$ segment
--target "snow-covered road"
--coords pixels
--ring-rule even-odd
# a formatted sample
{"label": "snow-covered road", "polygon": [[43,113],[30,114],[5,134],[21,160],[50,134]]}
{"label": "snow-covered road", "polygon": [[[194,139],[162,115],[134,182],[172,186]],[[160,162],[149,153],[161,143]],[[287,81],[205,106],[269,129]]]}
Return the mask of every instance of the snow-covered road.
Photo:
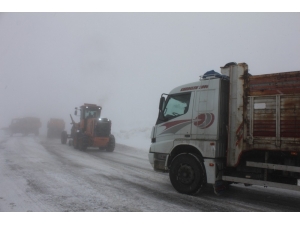
{"label": "snow-covered road", "polygon": [[44,211],[48,212],[81,211],[166,211],[176,212],[181,211],[195,212],[206,211],[212,211],[216,212],[225,211],[300,211],[300,193],[272,188],[254,187],[256,186],[246,187],[242,185],[233,185],[226,195],[219,197],[214,195],[212,189],[208,188],[197,196],[188,196],[177,193],[170,184],[168,174],[154,172],[148,161],[147,151],[117,144],[115,151],[111,153],[90,148],[85,151],[76,150],[67,145],[62,145],[58,139],[49,140],[43,137],[27,136],[28,137],[16,136],[10,137],[2,135],[0,142],[0,212],[21,212],[32,211],[37,212]]}

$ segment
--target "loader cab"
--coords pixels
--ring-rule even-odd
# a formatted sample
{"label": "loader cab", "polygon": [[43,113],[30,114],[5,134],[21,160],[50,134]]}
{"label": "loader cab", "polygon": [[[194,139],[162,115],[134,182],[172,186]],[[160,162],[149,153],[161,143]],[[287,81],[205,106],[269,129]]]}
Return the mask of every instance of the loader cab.
{"label": "loader cab", "polygon": [[91,108],[93,107],[84,107],[82,108],[81,119],[97,118],[100,118],[101,108],[102,107]]}
{"label": "loader cab", "polygon": [[[101,114],[102,107],[92,104],[84,104],[84,105],[80,107],[80,120],[83,120],[91,118],[100,118]],[[75,113],[73,114],[77,115],[77,108],[75,108]]]}
{"label": "loader cab", "polygon": [[[101,115],[101,113],[102,107],[94,104],[85,104],[80,107],[80,127],[85,130],[87,125],[87,121],[90,119],[99,119]],[[77,107],[75,110],[75,115],[77,115]]]}

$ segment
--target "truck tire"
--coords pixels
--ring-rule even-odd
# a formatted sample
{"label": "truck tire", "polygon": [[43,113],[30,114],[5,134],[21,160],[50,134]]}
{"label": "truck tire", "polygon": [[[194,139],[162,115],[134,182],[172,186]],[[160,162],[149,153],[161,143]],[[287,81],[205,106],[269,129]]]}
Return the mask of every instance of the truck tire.
{"label": "truck tire", "polygon": [[114,135],[110,135],[109,137],[109,141],[107,146],[106,151],[111,152],[113,152],[115,148],[115,139]]}
{"label": "truck tire", "polygon": [[193,156],[188,154],[184,154],[178,156],[172,161],[171,166],[169,173],[170,180],[174,188],[180,193],[192,195],[190,194],[197,194],[201,189],[205,183],[206,182],[205,169],[203,163],[201,162]]}
{"label": "truck tire", "polygon": [[67,140],[67,132],[66,131],[62,131],[61,134],[61,142],[62,144],[66,144]]}

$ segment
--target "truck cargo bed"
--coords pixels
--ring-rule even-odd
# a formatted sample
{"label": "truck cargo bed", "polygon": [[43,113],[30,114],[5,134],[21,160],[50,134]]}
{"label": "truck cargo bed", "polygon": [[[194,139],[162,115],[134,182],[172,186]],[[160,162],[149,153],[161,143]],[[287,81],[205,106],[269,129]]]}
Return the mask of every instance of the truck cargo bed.
{"label": "truck cargo bed", "polygon": [[227,166],[236,166],[243,152],[254,150],[295,152],[295,154],[300,154],[300,71],[258,75],[250,75],[248,72],[248,64],[240,63],[237,72],[234,72],[230,78],[229,127],[229,134],[227,160]]}
{"label": "truck cargo bed", "polygon": [[300,71],[292,72],[270,74],[253,76],[249,76],[249,79],[245,79],[244,93],[247,97],[246,118],[244,122],[246,125],[247,150],[252,149],[278,150],[285,151],[300,151],[300,78]]}

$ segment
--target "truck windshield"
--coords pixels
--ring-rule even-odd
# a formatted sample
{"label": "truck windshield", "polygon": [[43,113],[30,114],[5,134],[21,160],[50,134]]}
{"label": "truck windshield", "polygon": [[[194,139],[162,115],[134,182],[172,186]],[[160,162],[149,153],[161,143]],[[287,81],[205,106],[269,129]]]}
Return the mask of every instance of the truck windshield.
{"label": "truck windshield", "polygon": [[163,115],[166,120],[169,120],[187,113],[188,109],[189,109],[189,105],[191,94],[192,93],[183,93],[185,94],[169,95],[168,98],[167,98],[165,107],[163,111]]}

